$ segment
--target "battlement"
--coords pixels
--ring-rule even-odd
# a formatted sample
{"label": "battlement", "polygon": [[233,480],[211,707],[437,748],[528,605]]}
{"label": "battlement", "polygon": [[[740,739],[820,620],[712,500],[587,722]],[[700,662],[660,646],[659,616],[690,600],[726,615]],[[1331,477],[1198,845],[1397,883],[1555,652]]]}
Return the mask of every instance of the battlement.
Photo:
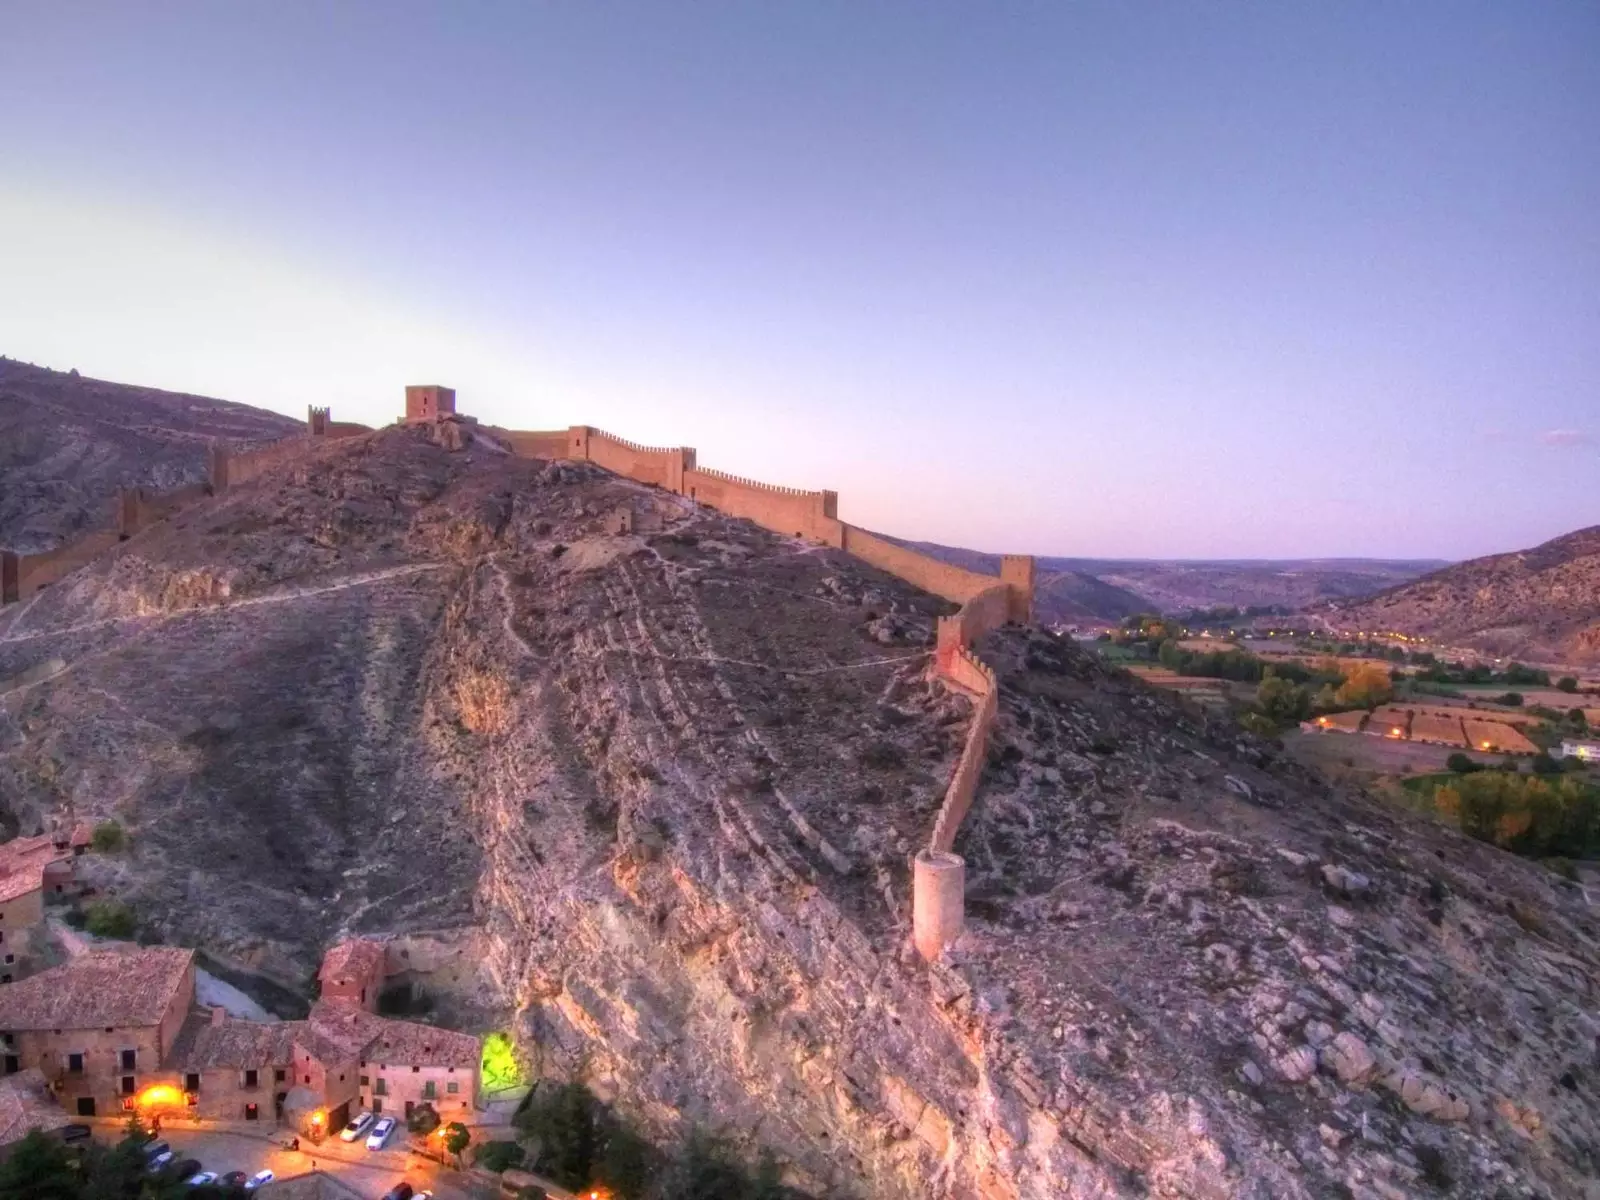
{"label": "battlement", "polygon": [[327,436],[330,420],[330,407],[308,406],[307,432],[311,437]]}

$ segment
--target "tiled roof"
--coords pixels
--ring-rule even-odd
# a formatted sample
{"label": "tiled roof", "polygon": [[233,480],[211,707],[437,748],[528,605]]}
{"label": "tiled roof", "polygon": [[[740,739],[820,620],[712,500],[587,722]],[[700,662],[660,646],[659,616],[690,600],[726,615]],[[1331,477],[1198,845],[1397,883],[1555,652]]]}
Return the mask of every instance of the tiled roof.
{"label": "tiled roof", "polygon": [[70,1119],[53,1096],[42,1073],[36,1069],[28,1069],[0,1078],[0,1146],[19,1140],[34,1130],[50,1130],[68,1124]]}
{"label": "tiled roof", "polygon": [[219,1024],[213,1022],[209,1012],[202,1011],[191,1014],[172,1047],[166,1066],[173,1070],[196,1071],[219,1068],[254,1068],[287,1066],[292,1062],[296,1028],[301,1022],[277,1022],[267,1023],[244,1020],[225,1020]]}
{"label": "tiled roof", "polygon": [[477,1037],[421,1023],[389,1019],[343,1005],[318,1003],[312,1010],[307,1024],[341,1043],[359,1045],[362,1061],[409,1066],[445,1066],[476,1069],[481,1059],[481,1042]]}
{"label": "tiled roof", "polygon": [[0,1030],[75,1029],[156,1026],[183,983],[193,959],[192,950],[161,947],[118,950],[98,950],[16,983],[0,985]]}
{"label": "tiled roof", "polygon": [[368,939],[356,938],[338,943],[327,952],[319,970],[319,978],[323,980],[350,978],[367,978],[376,973],[381,975],[385,957],[385,950],[382,943]]}
{"label": "tiled roof", "polygon": [[12,900],[42,887],[44,869],[48,864],[70,857],[70,850],[56,845],[54,835],[45,834],[34,837],[15,838],[0,845],[0,904]]}

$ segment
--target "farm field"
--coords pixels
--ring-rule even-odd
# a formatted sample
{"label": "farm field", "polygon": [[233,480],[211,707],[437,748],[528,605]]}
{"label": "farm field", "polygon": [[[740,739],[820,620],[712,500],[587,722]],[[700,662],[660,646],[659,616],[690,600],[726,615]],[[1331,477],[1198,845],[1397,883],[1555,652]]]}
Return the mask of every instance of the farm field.
{"label": "farm field", "polygon": [[[1445,771],[1449,755],[1463,752],[1458,748],[1385,737],[1341,737],[1295,730],[1285,734],[1282,739],[1288,753],[1298,761],[1333,777],[1352,776],[1370,778],[1382,775],[1397,776]],[[1496,762],[1498,756],[1473,753],[1468,756],[1486,765]]]}

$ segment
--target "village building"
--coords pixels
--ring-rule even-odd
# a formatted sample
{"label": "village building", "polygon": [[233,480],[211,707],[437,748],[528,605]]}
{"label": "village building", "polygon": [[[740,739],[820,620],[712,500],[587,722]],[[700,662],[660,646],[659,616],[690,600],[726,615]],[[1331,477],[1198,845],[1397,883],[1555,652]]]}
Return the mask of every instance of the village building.
{"label": "village building", "polygon": [[169,948],[132,948],[124,950],[97,950],[18,982],[0,986],[0,1048],[5,1076],[26,1069],[39,1069],[67,1112],[89,1117],[117,1112],[160,1072],[179,1035],[194,998],[193,951]]}
{"label": "village building", "polygon": [[34,837],[16,838],[0,845],[0,985],[18,977],[44,920],[46,901],[73,895],[78,891],[72,860],[86,850],[91,837],[87,826],[78,826],[68,833],[62,829]]}
{"label": "village building", "polygon": [[1573,758],[1587,762],[1600,762],[1600,741],[1569,739],[1564,739],[1554,757],[1563,758]]}
{"label": "village building", "polygon": [[349,1003],[375,1013],[386,972],[386,952],[382,943],[370,939],[358,938],[341,941],[328,951],[318,972],[320,995],[323,1000]]}
{"label": "village building", "polygon": [[0,1160],[6,1159],[17,1142],[31,1133],[59,1129],[71,1120],[54,1097],[42,1073],[35,1068],[0,1077]]}
{"label": "village building", "polygon": [[68,1114],[105,1117],[134,1107],[207,1120],[275,1123],[298,1114],[327,1132],[344,1123],[356,1107],[408,1116],[425,1103],[446,1120],[472,1121],[481,1094],[481,1038],[429,1025],[379,1016],[373,1011],[384,974],[384,945],[366,940],[341,943],[330,951],[320,973],[326,993],[305,1020],[264,1022],[232,1018],[221,1009],[196,1006],[193,951],[167,948],[97,950],[22,981],[0,987],[0,1079],[35,1070]]}

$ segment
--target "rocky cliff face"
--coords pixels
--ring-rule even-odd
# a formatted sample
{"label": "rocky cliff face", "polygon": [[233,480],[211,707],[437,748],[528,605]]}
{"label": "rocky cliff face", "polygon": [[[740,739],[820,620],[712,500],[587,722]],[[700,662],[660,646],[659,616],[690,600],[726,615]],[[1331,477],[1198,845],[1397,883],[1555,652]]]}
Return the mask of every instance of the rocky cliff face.
{"label": "rocky cliff face", "polygon": [[311,449],[305,459],[179,514],[0,619],[0,795],[26,830],[69,802],[79,817],[118,815],[133,833],[131,854],[95,867],[155,931],[296,982],[336,930],[460,933],[486,961],[479,1004],[510,1024],[538,1069],[587,1077],[662,1136],[705,1122],[784,1154],[795,1182],[819,1195],[891,1197],[1581,1195],[1600,1165],[1595,976],[1600,929],[1575,887],[1536,867],[1320,784],[1230,727],[1212,724],[1044,634],[1009,630],[981,649],[1001,675],[1001,716],[982,790],[955,848],[967,858],[969,934],[932,968],[909,952],[909,855],[925,840],[965,727],[966,706],[925,679],[936,601],[833,550],[804,546],[580,464],[515,460],[485,435],[454,425],[393,430]]}
{"label": "rocky cliff face", "polygon": [[1452,566],[1360,602],[1330,606],[1324,614],[1336,628],[1399,632],[1429,637],[1450,645],[1471,646],[1491,654],[1552,662],[1600,663],[1600,525],[1578,530],[1528,550],[1484,557]]}
{"label": "rocky cliff face", "polygon": [[0,358],[0,546],[24,553],[39,553],[109,523],[111,501],[119,486],[144,486],[162,491],[205,479],[206,444],[214,438],[245,446],[275,440],[302,427],[299,422],[241,404],[90,379]]}

